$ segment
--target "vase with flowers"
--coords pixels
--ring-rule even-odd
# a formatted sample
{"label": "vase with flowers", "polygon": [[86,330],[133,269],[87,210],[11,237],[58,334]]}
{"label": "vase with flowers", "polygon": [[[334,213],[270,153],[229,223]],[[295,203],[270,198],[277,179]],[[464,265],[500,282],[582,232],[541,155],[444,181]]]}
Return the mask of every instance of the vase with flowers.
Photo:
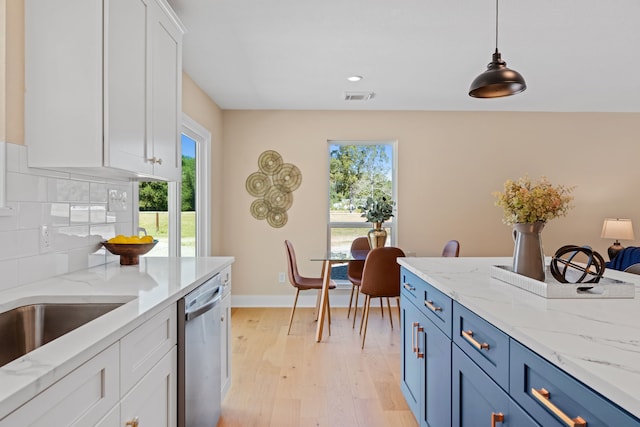
{"label": "vase with flowers", "polygon": [[536,182],[531,181],[527,175],[514,181],[509,179],[504,183],[504,191],[492,193],[497,198],[495,205],[503,208],[503,223],[513,226],[513,237],[515,242],[513,260],[513,272],[544,282],[545,274],[544,253],[542,248],[541,233],[547,221],[567,214],[573,198],[570,194],[574,188],[560,185],[554,186],[543,176]]}
{"label": "vase with flowers", "polygon": [[387,231],[382,228],[382,224],[393,216],[393,212],[394,202],[385,196],[378,197],[368,197],[364,205],[358,207],[362,213],[361,217],[366,218],[367,221],[373,224],[373,228],[368,233],[369,242],[372,249],[385,246],[387,235]]}

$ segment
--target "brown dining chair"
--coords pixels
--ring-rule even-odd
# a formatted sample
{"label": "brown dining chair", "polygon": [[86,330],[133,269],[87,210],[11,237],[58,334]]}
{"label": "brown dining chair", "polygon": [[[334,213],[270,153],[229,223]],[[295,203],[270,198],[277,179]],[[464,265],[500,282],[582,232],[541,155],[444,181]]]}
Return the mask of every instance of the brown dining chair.
{"label": "brown dining chair", "polygon": [[[401,249],[394,247],[382,247],[373,249],[369,253],[365,262],[360,288],[360,292],[365,295],[363,314],[361,321],[360,332],[363,336],[362,341],[362,348],[364,348],[371,298],[388,298],[396,298],[398,306],[398,314],[400,319],[400,306],[399,302],[400,292],[400,266],[397,261],[397,257],[404,257],[405,255]],[[390,324],[393,330],[393,326],[390,303],[388,302]]]}
{"label": "brown dining chair", "polygon": [[[296,290],[295,298],[290,316],[287,335],[289,335],[299,295],[300,291],[311,290],[318,290],[318,302],[320,300],[323,283],[323,277],[305,277],[300,275],[298,271],[296,257],[293,245],[289,240],[285,240],[285,246],[287,254],[288,270],[288,275],[290,283]],[[327,300],[328,322],[330,334],[330,328],[331,320],[329,300]],[[332,279],[329,285],[329,289],[333,289],[336,287],[335,283]],[[316,307],[320,307],[317,302]]]}
{"label": "brown dining chair", "polygon": [[349,318],[355,294],[355,303],[353,325],[354,327],[358,305],[359,287],[361,283],[363,269],[366,257],[370,249],[370,245],[368,237],[358,237],[352,241],[350,251],[351,255],[354,260],[349,261],[347,265],[347,278],[352,284],[350,299],[348,309],[348,313],[347,317]]}
{"label": "brown dining chair", "polygon": [[460,247],[460,243],[456,240],[449,240],[445,245],[442,252],[442,257],[458,257],[459,255]]}

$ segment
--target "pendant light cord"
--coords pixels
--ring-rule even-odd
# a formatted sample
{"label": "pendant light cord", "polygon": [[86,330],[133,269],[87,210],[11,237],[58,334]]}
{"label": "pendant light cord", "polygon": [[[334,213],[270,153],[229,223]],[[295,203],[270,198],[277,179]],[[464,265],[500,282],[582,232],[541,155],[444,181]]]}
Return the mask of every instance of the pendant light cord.
{"label": "pendant light cord", "polygon": [[496,52],[498,52],[498,0],[496,0],[496,38],[495,36],[496,42]]}

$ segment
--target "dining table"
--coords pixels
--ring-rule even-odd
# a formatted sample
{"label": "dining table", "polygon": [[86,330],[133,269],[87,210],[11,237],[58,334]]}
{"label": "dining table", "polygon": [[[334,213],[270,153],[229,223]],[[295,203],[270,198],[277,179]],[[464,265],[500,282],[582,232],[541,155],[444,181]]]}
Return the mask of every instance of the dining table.
{"label": "dining table", "polygon": [[[327,253],[323,256],[311,258],[311,261],[320,261],[323,263],[322,268],[322,275],[323,283],[321,291],[320,302],[318,310],[318,321],[316,331],[316,343],[322,340],[325,318],[328,317],[329,303],[329,288],[331,281],[331,269],[334,264],[343,264],[355,260],[365,260],[369,250],[354,250],[349,253]],[[330,335],[330,323],[328,327]]]}

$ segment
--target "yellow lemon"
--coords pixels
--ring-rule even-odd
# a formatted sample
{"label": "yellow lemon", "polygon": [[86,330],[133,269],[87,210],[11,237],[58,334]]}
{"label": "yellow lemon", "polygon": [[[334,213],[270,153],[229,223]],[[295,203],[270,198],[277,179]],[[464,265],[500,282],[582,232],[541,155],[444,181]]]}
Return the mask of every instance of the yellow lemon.
{"label": "yellow lemon", "polygon": [[126,239],[126,236],[122,235],[118,235],[108,240],[109,243],[124,243]]}
{"label": "yellow lemon", "polygon": [[141,237],[140,240],[141,243],[152,243],[153,241],[153,237],[148,235]]}

